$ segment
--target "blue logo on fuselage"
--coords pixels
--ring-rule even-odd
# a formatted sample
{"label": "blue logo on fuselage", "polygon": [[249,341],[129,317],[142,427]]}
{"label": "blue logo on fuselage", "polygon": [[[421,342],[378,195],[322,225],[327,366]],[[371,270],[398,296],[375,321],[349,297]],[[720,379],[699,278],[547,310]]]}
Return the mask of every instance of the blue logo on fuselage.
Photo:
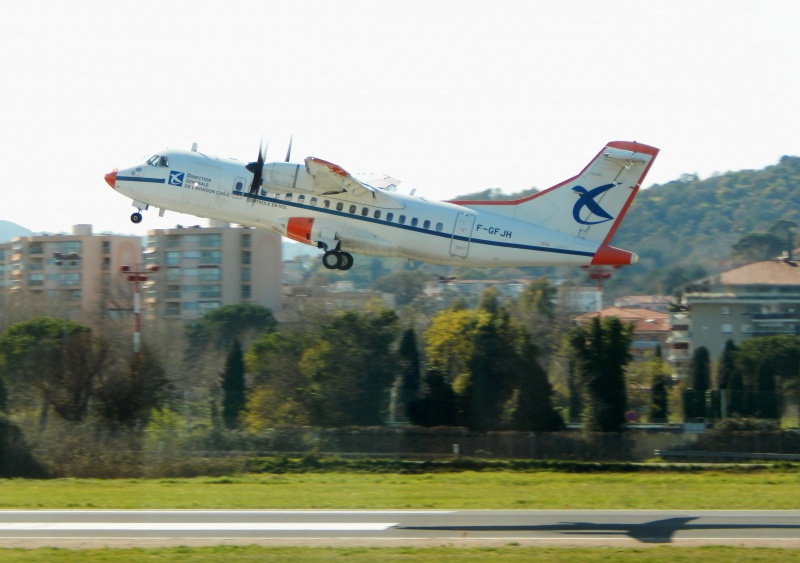
{"label": "blue logo on fuselage", "polygon": [[184,172],[172,171],[169,178],[169,185],[182,187],[183,185],[185,173]]}
{"label": "blue logo on fuselage", "polygon": [[[613,217],[603,209],[600,206],[594,199],[608,190],[620,184],[618,183],[611,183],[600,186],[588,191],[583,186],[576,186],[572,188],[579,196],[579,200],[575,204],[573,210],[573,217],[576,222],[586,225],[593,225],[602,223],[613,219]],[[588,208],[590,215],[594,215],[602,219],[595,221],[584,220],[579,216],[584,207]]]}

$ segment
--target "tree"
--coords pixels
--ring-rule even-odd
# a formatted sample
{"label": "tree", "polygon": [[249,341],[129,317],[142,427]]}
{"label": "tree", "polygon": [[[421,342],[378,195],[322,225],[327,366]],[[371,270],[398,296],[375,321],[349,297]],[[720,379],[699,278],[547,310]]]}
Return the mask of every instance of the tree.
{"label": "tree", "polygon": [[122,430],[141,430],[146,426],[150,413],[164,403],[170,386],[170,382],[157,356],[149,345],[143,345],[139,353],[133,354],[127,366],[113,371],[105,378],[97,390],[94,405],[95,411],[107,424],[112,433]]}
{"label": "tree", "polygon": [[271,311],[259,305],[251,304],[237,304],[224,306],[208,312],[202,318],[187,326],[187,333],[191,347],[195,352],[210,346],[215,350],[228,350],[234,339],[239,339],[242,343],[263,333],[274,330],[277,323]]}
{"label": "tree", "polygon": [[411,326],[403,332],[398,351],[398,360],[400,369],[399,382],[399,394],[400,404],[403,405],[407,415],[409,406],[418,396],[420,389],[420,363],[415,331]]}
{"label": "tree", "polygon": [[245,405],[245,369],[241,345],[237,337],[233,342],[226,360],[225,367],[220,379],[223,393],[222,410],[223,422],[228,429],[235,429],[239,427],[239,416]]}
{"label": "tree", "polygon": [[686,420],[695,419],[704,419],[706,416],[706,393],[710,387],[710,358],[707,348],[701,346],[694,351],[690,365],[689,375],[687,388],[684,392],[684,412]]}
{"label": "tree", "polygon": [[780,410],[776,391],[775,380],[771,367],[768,361],[763,361],[759,365],[756,371],[756,383],[754,395],[754,413],[758,418],[767,419],[780,419]]}
{"label": "tree", "polygon": [[520,357],[521,361],[516,379],[518,395],[512,417],[511,426],[514,430],[541,432],[550,432],[563,429],[565,425],[562,417],[555,409],[552,402],[553,388],[548,379],[547,374],[537,360],[538,350],[534,344],[527,342]]}
{"label": "tree", "polygon": [[435,367],[430,367],[425,378],[425,389],[423,394],[417,397],[409,403],[407,412],[409,419],[412,424],[430,427],[437,426],[453,426],[459,423],[457,408],[457,397],[445,375]]}
{"label": "tree", "polygon": [[[717,385],[723,406],[720,407],[720,418],[727,418],[731,413],[736,412],[743,416],[744,412],[741,409],[741,400],[737,406],[736,400],[741,398],[733,396],[733,391],[734,379],[738,380],[740,388],[738,393],[742,393],[744,389],[741,389],[742,381],[741,374],[737,372],[736,359],[736,355],[738,348],[731,339],[727,340],[719,362],[717,378]],[[734,406],[741,410],[736,411]]]}
{"label": "tree", "polygon": [[593,317],[587,326],[575,325],[569,336],[569,346],[576,376],[580,382],[583,393],[583,429],[588,432],[619,432],[623,430],[627,403],[625,387],[624,369],[631,359],[629,351],[632,329],[632,325],[622,323],[617,317]]}
{"label": "tree", "polygon": [[18,396],[25,393],[24,389],[29,386],[37,390],[43,400],[42,419],[46,418],[47,409],[51,407],[63,419],[70,422],[79,422],[86,416],[95,386],[112,362],[109,343],[102,338],[93,336],[90,328],[71,321],[40,317],[35,319],[10,326],[0,337],[0,353],[6,380],[12,383]]}
{"label": "tree", "polygon": [[306,425],[311,423],[310,414],[313,398],[311,381],[300,369],[299,364],[305,350],[312,344],[312,335],[307,332],[298,330],[286,330],[277,332],[266,333],[252,345],[245,357],[246,370],[251,380],[251,389],[247,396],[246,412],[244,417],[247,427],[255,431],[271,425]]}
{"label": "tree", "polygon": [[670,379],[666,367],[661,360],[660,356],[656,356],[651,362],[650,375],[650,391],[651,393],[649,418],[651,422],[658,423],[667,422],[669,417],[668,394],[668,388]]}
{"label": "tree", "polygon": [[397,316],[392,310],[383,309],[379,311],[362,312],[348,311],[323,318],[310,345],[304,350],[299,366],[309,383],[308,412],[311,423],[318,426],[377,425],[382,424],[388,405],[389,389],[397,373],[395,359],[391,346],[396,336]]}

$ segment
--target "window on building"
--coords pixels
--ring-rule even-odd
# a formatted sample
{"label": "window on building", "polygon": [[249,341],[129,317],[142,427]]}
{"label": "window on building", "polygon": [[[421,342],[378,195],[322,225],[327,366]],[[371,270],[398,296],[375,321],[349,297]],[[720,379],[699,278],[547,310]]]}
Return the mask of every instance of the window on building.
{"label": "window on building", "polygon": [[198,307],[201,312],[206,312],[220,307],[220,301],[209,301],[207,302],[200,302]]}
{"label": "window on building", "polygon": [[241,281],[251,281],[251,269],[249,268],[242,268],[241,271]]}
{"label": "window on building", "polygon": [[721,330],[722,334],[731,334],[733,333],[733,329],[732,325],[728,323],[724,323],[723,325],[722,323]]}
{"label": "window on building", "polygon": [[198,259],[200,255],[199,251],[193,250],[191,251],[184,251],[182,255],[184,259]]}
{"label": "window on building", "polygon": [[220,250],[205,250],[200,252],[200,262],[203,264],[221,264],[221,259],[222,255]]}
{"label": "window on building", "polygon": [[249,234],[242,234],[241,239],[241,244],[242,248],[250,248],[251,244],[251,235]]}
{"label": "window on building", "polygon": [[109,254],[111,251],[111,242],[108,240],[104,240],[103,242],[102,240],[101,250],[102,254]]}
{"label": "window on building", "polygon": [[170,299],[180,299],[181,295],[181,286],[177,285],[168,285],[165,294],[165,298]]}
{"label": "window on building", "polygon": [[251,252],[249,251],[242,251],[241,256],[241,263],[245,265],[251,264]]}
{"label": "window on building", "polygon": [[200,298],[217,298],[221,297],[221,286],[215,284],[213,285],[201,285],[199,295]]}
{"label": "window on building", "polygon": [[176,235],[167,235],[165,238],[165,244],[164,242],[165,247],[170,248],[176,248],[180,247],[180,237]]}
{"label": "window on building", "polygon": [[241,287],[241,298],[244,299],[250,299],[251,297],[251,285],[247,284],[243,284]]}
{"label": "window on building", "polygon": [[721,314],[724,315],[731,315],[731,307],[727,306],[723,306],[721,309]]}
{"label": "window on building", "polygon": [[221,234],[217,233],[212,233],[210,234],[205,234],[198,237],[199,246],[203,247],[212,248],[216,248],[221,246],[222,238]]}
{"label": "window on building", "polygon": [[102,270],[110,270],[111,268],[111,257],[107,256],[104,256],[102,260]]}
{"label": "window on building", "polygon": [[210,268],[200,268],[198,271],[198,281],[220,281],[222,278],[220,269],[215,267]]}

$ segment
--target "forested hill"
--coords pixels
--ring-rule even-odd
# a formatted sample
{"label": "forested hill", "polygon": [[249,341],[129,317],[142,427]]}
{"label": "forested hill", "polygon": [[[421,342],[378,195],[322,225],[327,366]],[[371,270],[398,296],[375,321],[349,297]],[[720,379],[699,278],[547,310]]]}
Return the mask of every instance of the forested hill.
{"label": "forested hill", "polygon": [[765,231],[779,219],[800,222],[800,157],[783,156],[778,163],[760,170],[747,170],[726,173],[702,180],[689,175],[663,185],[656,185],[640,191],[613,240],[613,245],[633,251],[640,255],[640,265],[646,269],[671,267],[680,264],[708,264],[709,260],[720,260],[730,256],[732,246],[744,235],[752,232]]}

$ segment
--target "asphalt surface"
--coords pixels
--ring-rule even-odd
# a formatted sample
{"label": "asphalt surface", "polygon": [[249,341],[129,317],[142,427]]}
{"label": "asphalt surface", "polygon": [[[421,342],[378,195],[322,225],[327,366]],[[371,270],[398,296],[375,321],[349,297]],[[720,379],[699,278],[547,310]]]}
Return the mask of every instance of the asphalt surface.
{"label": "asphalt surface", "polygon": [[269,511],[213,510],[38,510],[30,511],[0,510],[0,547],[103,547],[240,544],[337,546],[452,545],[470,546],[485,545],[597,546],[694,545],[731,545],[800,547],[800,511],[591,511],[571,510],[549,511],[536,510],[434,511],[322,511],[300,510]]}

